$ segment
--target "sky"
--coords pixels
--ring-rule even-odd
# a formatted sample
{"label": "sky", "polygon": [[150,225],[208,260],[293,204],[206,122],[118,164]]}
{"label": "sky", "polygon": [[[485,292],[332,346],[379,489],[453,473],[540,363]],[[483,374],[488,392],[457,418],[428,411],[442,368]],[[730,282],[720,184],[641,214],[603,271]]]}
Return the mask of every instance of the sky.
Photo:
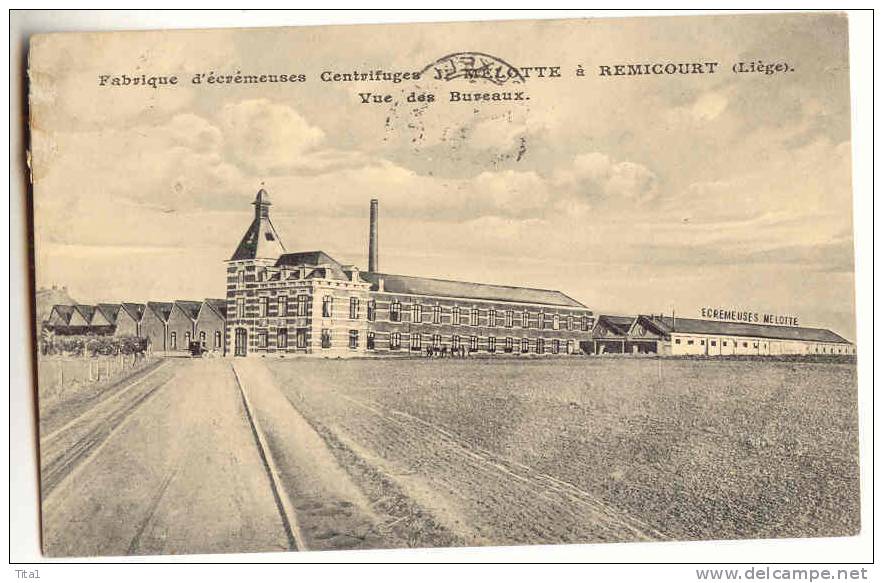
{"label": "sky", "polygon": [[[66,285],[78,302],[169,300],[224,296],[224,266],[250,223],[255,192],[263,186],[272,199],[271,217],[288,251],[323,250],[340,261],[366,267],[369,199],[380,199],[380,268],[386,272],[562,290],[599,313],[671,313],[695,318],[703,306],[798,315],[802,325],[824,327],[855,338],[847,21],[845,16],[788,14],[601,19],[558,21],[45,35],[33,40],[30,58],[36,285]],[[560,66],[562,76],[496,86],[483,81],[421,79],[399,83],[324,83],[321,71],[420,71],[444,55],[463,51],[485,52],[517,67]],[[716,75],[598,77],[599,65],[720,61]],[[197,73],[304,73],[304,83],[194,86],[189,79]],[[178,75],[182,81],[174,88],[99,87],[99,74]],[[449,91],[523,91],[529,101],[492,103],[449,103]],[[772,75],[731,73],[733,62],[786,61],[794,71]],[[359,91],[393,95],[393,103],[360,104]],[[436,95],[434,103],[408,103],[410,93]]]}

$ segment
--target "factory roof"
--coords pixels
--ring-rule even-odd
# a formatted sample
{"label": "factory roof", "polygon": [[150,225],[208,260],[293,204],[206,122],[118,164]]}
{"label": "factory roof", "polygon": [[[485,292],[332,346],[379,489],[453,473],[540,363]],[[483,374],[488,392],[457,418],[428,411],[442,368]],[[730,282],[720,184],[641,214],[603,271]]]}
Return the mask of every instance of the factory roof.
{"label": "factory roof", "polygon": [[749,323],[708,320],[663,316],[653,316],[643,315],[638,317],[642,323],[648,324],[668,337],[671,333],[702,334],[728,336],[751,337],[784,340],[793,340],[834,343],[849,343],[849,341],[832,331],[827,329],[783,326]]}
{"label": "factory roof", "polygon": [[361,272],[359,277],[372,284],[372,290],[376,291],[380,290],[380,281],[383,280],[383,292],[445,297],[563,306],[581,308],[587,307],[559,291],[553,290],[507,286],[409,276],[381,273]]}

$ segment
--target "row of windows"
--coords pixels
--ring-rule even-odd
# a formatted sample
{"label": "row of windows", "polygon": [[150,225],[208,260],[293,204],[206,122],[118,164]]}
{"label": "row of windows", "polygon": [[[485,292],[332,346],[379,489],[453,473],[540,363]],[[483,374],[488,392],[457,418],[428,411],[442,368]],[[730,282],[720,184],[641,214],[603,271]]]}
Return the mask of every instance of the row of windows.
{"label": "row of windows", "polygon": [[[297,295],[292,302],[285,296],[276,297],[276,316],[291,316],[304,317],[310,315],[309,295]],[[322,317],[332,318],[334,313],[334,296],[327,295],[322,297]],[[350,319],[359,319],[360,315],[361,301],[358,297],[350,297],[349,314]],[[269,317],[270,297],[260,297],[258,301],[258,317]],[[246,298],[242,296],[236,298],[236,316],[245,318],[246,304]],[[367,311],[369,320],[374,320],[375,304],[373,300],[368,302]]]}
{"label": "row of windows", "polygon": [[[500,341],[502,351],[508,353],[518,350],[523,353],[531,353],[531,347],[536,354],[544,354],[548,351],[557,355],[563,350],[570,354],[573,350],[573,342],[553,339],[547,344],[545,339],[540,338],[533,342],[526,338],[519,340],[507,336]],[[410,350],[420,351],[428,347],[439,349],[445,345],[442,336],[438,334],[426,335],[418,333],[410,333]],[[450,340],[450,349],[455,351],[467,347],[471,353],[479,350],[479,336],[462,337],[454,334]],[[295,348],[307,348],[307,328],[298,328],[295,335]],[[280,327],[276,334],[276,348],[288,348],[288,330]],[[320,346],[324,349],[332,348],[332,330],[323,328],[320,333]],[[348,348],[358,350],[360,337],[358,330],[348,330]],[[390,334],[390,342],[389,346],[391,350],[400,350],[402,346],[401,333],[395,332]],[[498,339],[492,336],[487,338],[485,349],[492,354],[498,350]],[[259,332],[257,336],[257,344],[259,348],[268,348],[268,332]],[[375,333],[369,330],[366,334],[366,349],[371,350],[375,349]]]}
{"label": "row of windows", "polygon": [[[463,324],[463,311],[467,313],[469,326],[479,326],[483,311],[486,315],[487,326],[495,327],[499,325],[500,316],[502,316],[503,326],[509,328],[515,327],[530,328],[533,320],[535,319],[539,328],[556,330],[563,329],[570,331],[578,328],[584,331],[589,331],[591,324],[591,318],[569,315],[562,317],[554,313],[550,319],[544,312],[537,312],[533,319],[531,312],[516,312],[512,310],[498,310],[491,308],[484,311],[477,308],[464,309],[459,306],[454,306],[449,309],[451,323],[456,325]],[[419,323],[430,322],[434,324],[442,324],[443,306],[432,306],[430,319],[424,320],[424,310],[421,304],[413,303],[410,307],[411,323]],[[389,320],[393,322],[401,322],[403,309],[401,301],[395,300],[389,305]]]}
{"label": "row of windows", "polygon": [[[556,330],[563,329],[570,331],[577,329],[588,331],[591,324],[591,318],[568,315],[564,317],[554,313],[550,319],[542,312],[537,312],[535,319],[539,328]],[[517,326],[530,329],[533,319],[530,312],[516,312],[512,310],[499,311],[492,308],[486,311],[488,326],[497,326],[501,312],[504,327],[511,328]],[[277,297],[277,315],[309,316],[309,295],[298,295],[293,303],[289,302],[286,296]],[[322,318],[334,318],[334,297],[326,294],[322,299]],[[389,305],[389,320],[393,322],[402,322],[402,302],[395,300]],[[360,318],[361,298],[351,297],[349,303],[349,319],[356,320]],[[415,303],[410,306],[411,323],[424,323],[423,305]],[[267,317],[269,313],[270,298],[261,296],[258,300],[258,317]],[[467,310],[470,326],[480,326],[481,309],[472,308]],[[442,306],[434,305],[431,309],[431,319],[427,321],[437,325],[442,323]],[[462,324],[463,308],[455,306],[449,310],[452,324]],[[367,319],[373,322],[376,318],[376,302],[372,299],[367,302]],[[245,317],[245,297],[237,297],[236,312],[238,317]]]}
{"label": "row of windows", "polygon": [[[536,354],[544,354],[548,350],[555,354],[565,350],[569,353],[573,351],[573,342],[569,340],[565,342],[558,339],[552,339],[547,346],[546,339],[540,338],[533,342],[526,338],[521,339],[519,344],[517,339],[510,337],[499,339],[491,335],[486,342],[485,348],[487,352],[497,352],[499,343],[502,351],[508,353],[514,352],[518,349],[523,353],[531,352],[531,344]],[[429,347],[436,349],[446,347],[441,334],[432,334],[410,333],[410,349],[416,351]],[[466,337],[458,335],[452,335],[450,341],[450,349],[456,351],[467,346],[470,352],[475,352],[479,350],[479,337],[474,335]],[[389,349],[394,350],[402,349],[401,333],[393,332],[390,336]],[[373,344],[368,348],[373,348]]]}
{"label": "row of windows", "polygon": [[[686,342],[687,345],[694,345],[695,343],[694,339],[687,339]],[[717,340],[710,340],[709,345],[713,347],[717,346]],[[706,342],[704,339],[699,339],[699,346],[705,346]],[[748,348],[749,344],[746,340],[741,343],[743,348]],[[724,340],[721,343],[723,348],[728,346],[728,341]],[[675,338],[675,344],[681,344],[682,342],[680,338]],[[759,348],[759,342],[753,342],[753,348]],[[737,341],[733,341],[733,346],[737,348],[739,344]],[[764,343],[765,348],[767,343]]]}
{"label": "row of windows", "polygon": [[[178,350],[178,340],[176,331],[171,331],[169,334],[169,346],[170,350]],[[214,333],[214,339],[213,349],[220,349],[222,345],[222,334],[219,330]],[[184,349],[188,348],[191,341],[191,334],[189,331],[184,333],[184,343],[182,347]],[[204,344],[207,340],[207,336],[205,331],[200,331],[198,337],[200,342]]]}
{"label": "row of windows", "polygon": [[[836,349],[831,346],[830,354],[838,353],[842,354],[842,347]],[[758,341],[751,341],[751,347],[755,349],[761,348]],[[709,341],[709,347],[717,347],[717,340],[713,340],[713,339]],[[749,348],[749,342],[742,340],[741,343],[741,348]],[[686,344],[691,347],[695,343],[694,339],[686,339]],[[723,347],[728,347],[730,341],[722,340],[720,345]],[[705,346],[706,342],[704,339],[699,339],[699,346]],[[739,347],[740,343],[739,341],[732,341],[733,346],[737,348]],[[825,354],[828,353],[826,347],[821,347],[821,353]],[[682,343],[680,338],[675,338],[675,344],[680,344]],[[814,346],[815,352],[819,353],[819,346]],[[765,350],[768,346],[768,343],[764,342],[763,347]]]}
{"label": "row of windows", "polygon": [[[276,348],[289,348],[289,336],[287,328],[279,328],[276,333]],[[299,328],[295,330],[294,347],[299,348],[307,348],[307,333],[308,329],[304,328]],[[257,344],[259,348],[268,348],[268,332],[259,332],[257,335]]]}

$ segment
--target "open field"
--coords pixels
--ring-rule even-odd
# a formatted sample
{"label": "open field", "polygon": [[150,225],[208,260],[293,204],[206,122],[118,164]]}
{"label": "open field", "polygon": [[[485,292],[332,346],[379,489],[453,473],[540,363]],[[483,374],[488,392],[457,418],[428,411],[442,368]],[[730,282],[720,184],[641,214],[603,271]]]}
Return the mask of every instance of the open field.
{"label": "open field", "polygon": [[[859,531],[859,485],[855,367],[850,364],[563,358],[554,360],[439,360],[266,361],[280,389],[320,434],[352,477],[378,506],[401,504],[403,522],[416,510],[430,517],[434,529],[446,531],[447,544],[504,544],[653,539],[704,539],[851,535]],[[415,544],[432,544],[437,533],[422,541],[420,532],[411,532]]]}
{"label": "open field", "polygon": [[553,359],[426,360],[210,359],[164,358],[101,389],[70,393],[64,401],[41,403],[41,487],[45,553],[55,556],[339,549],[849,535],[859,530],[858,461],[854,365],[834,364],[561,357]]}

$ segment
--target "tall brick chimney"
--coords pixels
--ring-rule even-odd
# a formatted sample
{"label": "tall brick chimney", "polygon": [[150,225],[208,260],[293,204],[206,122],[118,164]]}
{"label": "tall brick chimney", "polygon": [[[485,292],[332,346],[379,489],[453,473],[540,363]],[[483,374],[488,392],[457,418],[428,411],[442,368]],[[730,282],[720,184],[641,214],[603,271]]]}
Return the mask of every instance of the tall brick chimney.
{"label": "tall brick chimney", "polygon": [[370,218],[369,239],[368,262],[368,272],[373,273],[379,269],[378,260],[378,199],[371,199],[370,204]]}

